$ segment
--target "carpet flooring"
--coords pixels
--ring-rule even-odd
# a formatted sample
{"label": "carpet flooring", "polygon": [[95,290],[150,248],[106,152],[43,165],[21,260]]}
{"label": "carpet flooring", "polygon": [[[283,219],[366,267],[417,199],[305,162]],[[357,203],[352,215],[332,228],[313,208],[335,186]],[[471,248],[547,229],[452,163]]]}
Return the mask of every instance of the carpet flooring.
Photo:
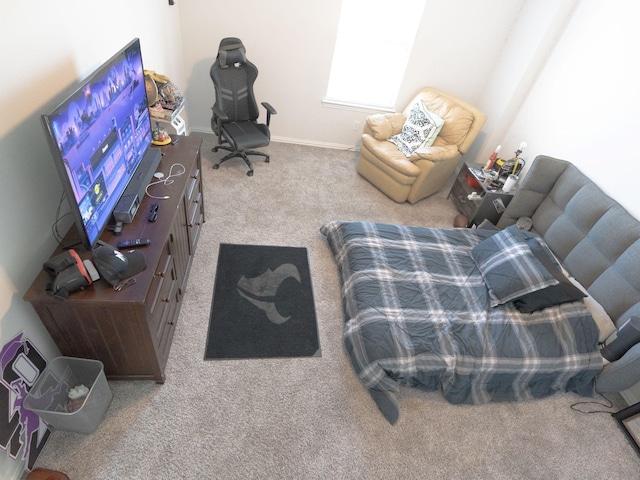
{"label": "carpet flooring", "polygon": [[[206,217],[195,254],[162,386],[150,381],[109,381],[114,399],[99,429],[91,435],[54,431],[35,465],[67,472],[70,478],[83,480],[124,479],[269,479],[288,480],[355,479],[502,480],[521,479],[588,480],[639,478],[640,460],[609,413],[584,415],[569,408],[584,398],[562,393],[537,401],[495,403],[477,406],[448,404],[438,392],[427,393],[404,387],[400,389],[400,418],[393,427],[386,421],[355,374],[341,340],[344,323],[338,270],[319,227],[329,220],[360,220],[451,228],[456,212],[448,198],[446,189],[414,205],[394,203],[356,173],[358,153],[274,142],[266,149],[271,155],[271,163],[255,162],[255,175],[248,178],[243,161],[228,161],[217,170],[210,168],[224,153],[211,153],[215,137],[203,134],[202,169]],[[204,361],[203,356],[219,248],[222,243],[306,247],[308,251],[322,357],[307,357]],[[585,410],[602,409],[595,405],[581,405]]]}

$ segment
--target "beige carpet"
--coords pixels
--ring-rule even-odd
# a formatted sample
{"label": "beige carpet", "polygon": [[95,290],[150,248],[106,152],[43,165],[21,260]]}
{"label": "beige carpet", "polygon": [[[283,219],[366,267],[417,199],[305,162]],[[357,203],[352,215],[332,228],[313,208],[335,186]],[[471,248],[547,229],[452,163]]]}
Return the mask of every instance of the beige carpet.
{"label": "beige carpet", "polygon": [[[449,405],[440,394],[402,389],[400,419],[394,427],[387,423],[355,376],[341,342],[343,320],[337,270],[319,228],[328,219],[365,220],[450,228],[455,212],[444,191],[413,206],[395,204],[355,173],[356,152],[273,143],[268,149],[273,160],[268,164],[256,160],[254,177],[249,177],[241,160],[229,161],[216,171],[211,168],[215,154],[211,153],[213,136],[204,136],[203,172],[207,221],[199,241],[166,372],[167,380],[163,386],[150,382],[109,382],[115,398],[104,421],[93,435],[54,431],[36,465],[66,472],[73,479],[575,479],[638,479],[640,460],[609,414],[584,415],[570,410],[570,404],[584,399],[571,394],[561,394],[533,402],[461,406]],[[322,358],[203,361],[203,357],[219,243],[240,243],[308,247],[322,353]]]}

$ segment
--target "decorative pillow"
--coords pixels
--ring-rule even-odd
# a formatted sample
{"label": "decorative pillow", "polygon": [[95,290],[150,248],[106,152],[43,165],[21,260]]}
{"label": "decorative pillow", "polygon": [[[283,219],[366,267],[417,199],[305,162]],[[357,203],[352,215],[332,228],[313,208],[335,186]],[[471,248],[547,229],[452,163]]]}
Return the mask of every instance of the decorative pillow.
{"label": "decorative pillow", "polygon": [[441,118],[427,110],[421,101],[417,101],[411,108],[400,134],[395,135],[387,140],[395,144],[398,148],[406,157],[410,157],[418,148],[431,146],[434,142],[444,123]]}
{"label": "decorative pillow", "polygon": [[521,297],[525,295],[559,283],[554,277],[533,254],[527,242],[528,235],[513,225],[486,239],[472,249],[470,255],[481,273],[488,289],[491,307],[495,307]]}
{"label": "decorative pillow", "polygon": [[514,304],[519,311],[523,313],[531,313],[552,306],[568,302],[572,302],[582,299],[586,296],[584,292],[575,286],[563,273],[562,268],[546,245],[538,237],[531,237],[526,242],[534,255],[540,262],[554,277],[559,283],[534,292],[514,300]]}

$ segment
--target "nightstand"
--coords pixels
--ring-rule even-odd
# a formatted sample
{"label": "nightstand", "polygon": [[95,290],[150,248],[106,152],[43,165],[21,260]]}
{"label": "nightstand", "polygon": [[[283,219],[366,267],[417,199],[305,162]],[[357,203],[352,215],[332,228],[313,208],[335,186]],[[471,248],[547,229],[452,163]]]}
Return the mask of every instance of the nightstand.
{"label": "nightstand", "polygon": [[513,197],[513,192],[507,192],[483,185],[484,176],[480,167],[475,166],[464,163],[453,184],[448,196],[453,202],[459,212],[466,216],[468,220],[468,227],[479,225],[483,220],[487,220],[496,225],[505,209]]}

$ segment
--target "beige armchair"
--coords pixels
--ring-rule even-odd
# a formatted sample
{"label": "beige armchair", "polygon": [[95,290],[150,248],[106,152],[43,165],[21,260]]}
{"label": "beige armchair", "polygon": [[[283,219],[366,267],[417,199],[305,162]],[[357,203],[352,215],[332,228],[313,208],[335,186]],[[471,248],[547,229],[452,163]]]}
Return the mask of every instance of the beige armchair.
{"label": "beige armchair", "polygon": [[[447,182],[452,175],[464,153],[468,150],[486,121],[486,115],[470,104],[438,89],[428,87],[421,90],[402,113],[378,114],[369,116],[366,122],[362,139],[361,153],[357,168],[358,173],[392,199],[400,203],[407,201],[412,204],[440,190]],[[408,157],[387,139],[401,132],[411,107],[421,99],[425,108],[445,121],[432,146],[419,148]]]}

